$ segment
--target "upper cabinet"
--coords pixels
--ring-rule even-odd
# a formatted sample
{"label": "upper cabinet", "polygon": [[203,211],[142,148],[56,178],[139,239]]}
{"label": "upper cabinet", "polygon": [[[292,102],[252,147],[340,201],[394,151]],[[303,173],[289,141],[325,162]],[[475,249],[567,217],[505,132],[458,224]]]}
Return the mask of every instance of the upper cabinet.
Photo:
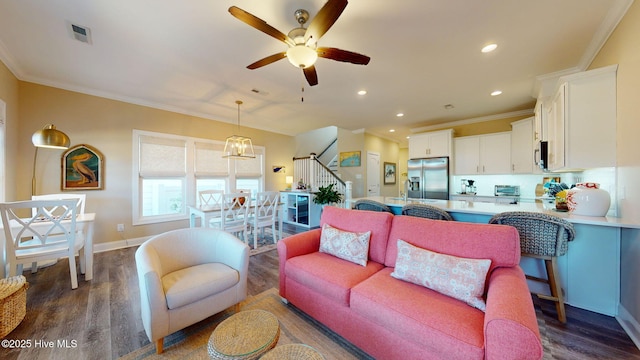
{"label": "upper cabinet", "polygon": [[616,78],[617,64],[605,67],[562,77],[559,80],[560,85],[546,113],[548,126],[546,135],[549,142],[549,171],[572,171],[591,168],[615,166],[616,158]]}
{"label": "upper cabinet", "polygon": [[533,172],[534,166],[534,143],[535,139],[534,118],[529,118],[511,123],[512,128],[511,137],[511,172],[515,174],[528,174]]}
{"label": "upper cabinet", "polygon": [[454,158],[455,162],[454,168],[456,174],[460,175],[477,174],[507,174],[511,173],[511,132],[503,132],[483,135],[454,138],[455,154]]}
{"label": "upper cabinet", "polygon": [[452,148],[453,130],[451,129],[446,130],[422,133],[412,135],[409,139],[409,159],[434,157],[451,156],[452,154]]}

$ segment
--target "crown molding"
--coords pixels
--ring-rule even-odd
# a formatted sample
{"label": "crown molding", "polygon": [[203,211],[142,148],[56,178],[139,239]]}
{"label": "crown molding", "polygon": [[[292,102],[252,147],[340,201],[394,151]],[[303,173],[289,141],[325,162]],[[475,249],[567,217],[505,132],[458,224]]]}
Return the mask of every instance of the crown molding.
{"label": "crown molding", "polygon": [[411,133],[417,133],[439,129],[447,127],[458,126],[489,121],[498,120],[513,117],[532,115],[534,114],[534,109],[528,109],[524,110],[516,111],[505,113],[492,115],[473,118],[454,121],[439,124],[415,128],[410,129]]}

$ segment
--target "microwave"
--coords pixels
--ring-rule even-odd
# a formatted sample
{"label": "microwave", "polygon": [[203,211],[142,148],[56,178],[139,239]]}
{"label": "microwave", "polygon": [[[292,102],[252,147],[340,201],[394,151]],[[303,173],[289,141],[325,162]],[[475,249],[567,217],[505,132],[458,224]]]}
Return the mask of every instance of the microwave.
{"label": "microwave", "polygon": [[495,185],[494,190],[494,195],[497,196],[509,196],[513,197],[520,196],[520,188],[519,186],[511,185]]}

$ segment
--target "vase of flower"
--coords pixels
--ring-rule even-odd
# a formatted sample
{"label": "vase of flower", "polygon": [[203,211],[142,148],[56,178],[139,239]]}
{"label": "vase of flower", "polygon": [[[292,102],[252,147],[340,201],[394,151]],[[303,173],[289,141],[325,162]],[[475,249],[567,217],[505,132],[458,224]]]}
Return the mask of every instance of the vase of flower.
{"label": "vase of flower", "polygon": [[575,188],[568,191],[567,196],[567,204],[569,209],[574,215],[597,216],[606,216],[610,206],[610,194],[605,190],[600,188],[599,183],[587,182],[576,184]]}

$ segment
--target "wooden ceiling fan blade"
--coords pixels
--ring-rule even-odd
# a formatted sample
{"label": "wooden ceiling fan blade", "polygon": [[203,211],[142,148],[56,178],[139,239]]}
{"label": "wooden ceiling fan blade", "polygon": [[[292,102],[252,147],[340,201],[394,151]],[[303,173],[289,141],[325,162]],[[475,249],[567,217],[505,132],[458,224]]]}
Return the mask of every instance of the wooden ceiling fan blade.
{"label": "wooden ceiling fan blade", "polygon": [[247,68],[252,70],[255,69],[259,68],[277,61],[282,59],[286,57],[286,54],[287,53],[284,52],[280,53],[274,54],[259,60],[247,66]]}
{"label": "wooden ceiling fan blade", "polygon": [[267,34],[291,46],[295,45],[292,39],[288,36],[268,24],[263,20],[235,6],[231,6],[228,10],[234,17],[258,30]]}
{"label": "wooden ceiling fan blade", "polygon": [[314,86],[318,84],[317,72],[316,71],[315,66],[309,66],[311,67],[304,68],[303,71],[306,79],[310,86]]}
{"label": "wooden ceiling fan blade", "polygon": [[319,57],[335,60],[336,61],[347,62],[360,65],[366,65],[370,62],[370,57],[357,53],[340,49],[328,47],[321,47],[316,50]]}
{"label": "wooden ceiling fan blade", "polygon": [[315,17],[313,18],[306,31],[305,36],[305,43],[309,43],[310,38],[313,42],[317,42],[328,30],[335,22],[347,6],[348,2],[347,0],[329,0],[319,11]]}

